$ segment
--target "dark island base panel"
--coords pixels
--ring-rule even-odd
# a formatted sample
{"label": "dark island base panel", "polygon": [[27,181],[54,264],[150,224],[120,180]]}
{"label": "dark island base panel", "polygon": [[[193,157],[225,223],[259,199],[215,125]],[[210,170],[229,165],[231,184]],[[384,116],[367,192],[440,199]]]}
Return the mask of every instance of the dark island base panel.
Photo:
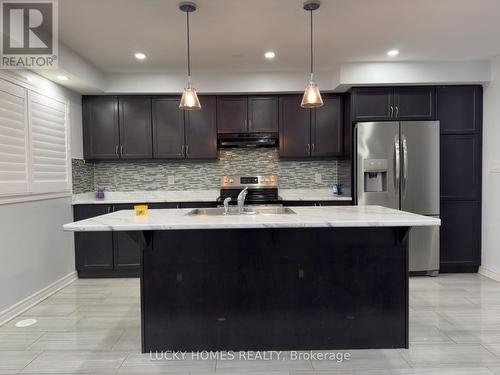
{"label": "dark island base panel", "polygon": [[408,267],[407,228],[379,228],[242,229],[232,230],[162,231],[144,232],[147,245],[143,253],[141,276],[142,352],[173,350],[189,351],[256,350],[312,350],[392,348],[408,348]]}

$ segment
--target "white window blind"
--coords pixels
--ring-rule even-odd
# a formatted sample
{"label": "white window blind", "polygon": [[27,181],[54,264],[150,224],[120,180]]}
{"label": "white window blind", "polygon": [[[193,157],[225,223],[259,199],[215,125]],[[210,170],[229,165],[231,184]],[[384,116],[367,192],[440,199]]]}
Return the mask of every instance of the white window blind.
{"label": "white window blind", "polygon": [[29,189],[28,160],[29,159],[28,140],[28,131],[26,117],[26,89],[6,81],[0,79],[0,194],[12,194],[27,193]]}
{"label": "white window blind", "polygon": [[31,188],[34,193],[61,192],[70,189],[70,181],[67,132],[66,123],[66,104],[51,98],[29,91],[28,96],[29,130],[30,134],[30,153],[31,161],[30,166],[31,184]]}

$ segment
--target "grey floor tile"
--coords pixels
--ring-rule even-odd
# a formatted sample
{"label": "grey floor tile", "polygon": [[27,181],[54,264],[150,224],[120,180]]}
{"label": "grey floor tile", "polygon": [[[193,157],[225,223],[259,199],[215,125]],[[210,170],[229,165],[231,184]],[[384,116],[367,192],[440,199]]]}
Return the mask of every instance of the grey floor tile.
{"label": "grey floor tile", "polygon": [[409,338],[410,344],[437,343],[452,343],[453,341],[443,331],[439,330],[437,326],[420,324],[411,324],[409,331]]}
{"label": "grey floor tile", "polygon": [[36,324],[32,325],[32,326],[20,328],[15,326],[18,321],[28,318],[23,316],[18,316],[18,317],[8,322],[0,327],[0,334],[4,332],[46,332],[51,331],[55,332],[62,331],[66,331],[72,329],[75,325],[79,319],[68,317],[35,317],[37,320]]}
{"label": "grey floor tile", "polygon": [[391,369],[392,375],[493,375],[492,371],[485,367],[479,368],[459,368],[455,367],[451,368],[426,368],[418,367],[420,368],[404,369]]}
{"label": "grey floor tile", "polygon": [[70,350],[101,351],[108,351],[112,349],[121,337],[121,331],[117,330],[110,331],[105,331],[71,332],[45,333],[28,348],[34,350],[52,351],[57,350],[65,351]]}
{"label": "grey floor tile", "polygon": [[391,368],[402,368],[409,367],[408,363],[397,349],[384,349],[382,350],[351,350],[346,352],[350,353],[350,359],[341,362],[329,361],[312,361],[313,368],[318,371],[327,371],[357,369],[373,369],[381,370]]}
{"label": "grey floor tile", "polygon": [[34,326],[23,328],[14,327],[20,317],[0,327],[0,375],[19,372],[42,374],[84,374],[88,375],[129,374],[209,374],[316,375],[390,375],[463,375],[500,375],[500,284],[479,275],[441,275],[436,278],[423,277],[410,279],[410,350],[371,350],[351,351],[351,360],[340,363],[324,361],[244,361],[151,361],[148,356],[140,353],[139,279],[86,279],[78,280],[25,313],[23,317],[35,317],[39,322]]}
{"label": "grey floor tile", "polygon": [[11,350],[24,350],[28,348],[32,344],[40,338],[44,333],[42,332],[36,332],[15,331],[11,332],[0,332],[0,351]]}
{"label": "grey floor tile", "polygon": [[26,366],[42,354],[41,352],[29,351],[0,351],[0,372],[5,372],[20,371]]}
{"label": "grey floor tile", "polygon": [[457,365],[458,368],[463,364],[468,364],[469,366],[484,367],[491,364],[500,363],[498,358],[482,346],[477,344],[432,344],[426,345],[417,344],[410,346],[409,350],[401,350],[402,354],[409,363],[414,367],[421,365]]}
{"label": "grey floor tile", "polygon": [[347,370],[339,369],[334,369],[330,371],[326,370],[326,371],[302,372],[290,371],[290,375],[391,375],[390,370],[388,369],[379,369],[375,370],[365,369],[355,369]]}
{"label": "grey floor tile", "polygon": [[27,366],[23,369],[21,373],[39,374],[54,373],[73,373],[112,372],[116,372],[126,358],[126,353],[112,352],[77,351],[73,352],[67,351],[47,351],[40,355]]}
{"label": "grey floor tile", "polygon": [[144,373],[188,373],[211,372],[215,371],[216,361],[214,360],[194,360],[190,357],[188,357],[184,360],[173,360],[169,358],[164,358],[152,357],[147,353],[130,353],[119,370],[119,374]]}

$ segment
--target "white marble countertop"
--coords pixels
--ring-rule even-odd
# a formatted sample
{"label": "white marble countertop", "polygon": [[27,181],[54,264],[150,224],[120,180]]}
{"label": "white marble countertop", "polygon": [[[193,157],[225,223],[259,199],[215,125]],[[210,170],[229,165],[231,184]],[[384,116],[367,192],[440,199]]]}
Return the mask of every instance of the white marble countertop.
{"label": "white marble countertop", "polygon": [[[72,205],[85,204],[98,204],[143,203],[183,202],[215,202],[220,194],[220,189],[213,189],[211,190],[195,190],[173,191],[143,191],[121,192],[105,192],[105,199],[96,199],[94,192],[83,193],[73,195]],[[335,196],[330,189],[279,189],[279,194],[282,200],[295,201],[349,201],[353,199],[349,196]]]}
{"label": "white marble countertop", "polygon": [[122,192],[105,192],[105,199],[95,199],[95,192],[82,193],[73,195],[72,203],[73,205],[84,204],[109,204],[132,203],[153,203],[176,202],[215,202],[220,195],[220,189],[214,189],[210,190],[194,190],[172,191],[144,191]]}
{"label": "white marble countertop", "polygon": [[333,195],[332,189],[325,188],[323,189],[279,189],[279,194],[282,200],[289,201],[350,201],[352,200],[351,196],[347,195]]}
{"label": "white marble countertop", "polygon": [[410,213],[378,206],[332,206],[328,207],[291,207],[297,214],[278,215],[260,214],[252,215],[210,216],[186,216],[190,209],[151,209],[147,217],[135,217],[133,210],[124,210],[64,225],[64,229],[68,231],[135,231],[144,230],[229,229],[252,228],[295,228],[318,227],[363,227],[436,226],[440,225],[440,220],[435,218]]}

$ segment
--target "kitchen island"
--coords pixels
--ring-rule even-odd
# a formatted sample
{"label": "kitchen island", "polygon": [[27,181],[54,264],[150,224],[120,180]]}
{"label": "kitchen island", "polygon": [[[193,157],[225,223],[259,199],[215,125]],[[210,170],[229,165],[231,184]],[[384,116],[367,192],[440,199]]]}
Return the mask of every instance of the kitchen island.
{"label": "kitchen island", "polygon": [[408,348],[408,233],[412,226],[439,226],[441,220],[376,206],[345,206],[340,207],[292,207],[292,214],[259,213],[252,215],[189,215],[191,209],[150,210],[148,217],[135,217],[132,211],[120,211],[65,225],[67,231],[142,231],[141,290],[142,352],[173,350],[306,350],[372,348]]}

